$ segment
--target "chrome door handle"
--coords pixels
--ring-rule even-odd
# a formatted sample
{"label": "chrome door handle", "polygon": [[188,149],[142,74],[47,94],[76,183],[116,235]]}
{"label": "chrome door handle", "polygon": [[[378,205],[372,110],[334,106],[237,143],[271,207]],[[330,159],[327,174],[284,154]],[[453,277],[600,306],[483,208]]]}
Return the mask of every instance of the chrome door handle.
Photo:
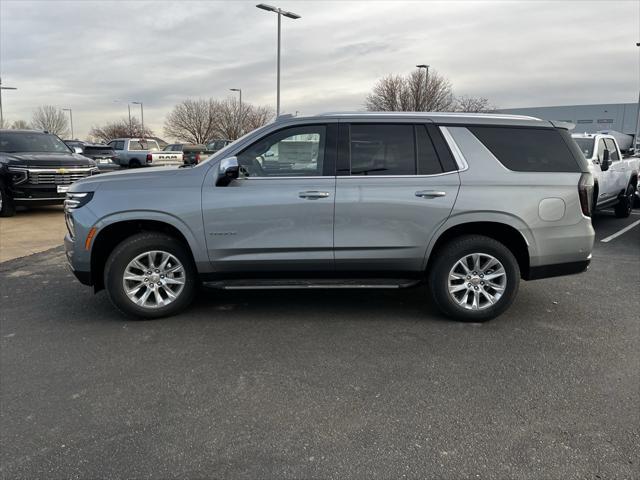
{"label": "chrome door handle", "polygon": [[305,191],[299,193],[299,197],[304,199],[308,199],[312,200],[316,199],[325,198],[329,197],[330,193],[329,192],[313,191]]}
{"label": "chrome door handle", "polygon": [[422,190],[424,191],[419,191],[415,192],[415,196],[425,198],[431,198],[442,197],[446,196],[446,192],[442,191]]}

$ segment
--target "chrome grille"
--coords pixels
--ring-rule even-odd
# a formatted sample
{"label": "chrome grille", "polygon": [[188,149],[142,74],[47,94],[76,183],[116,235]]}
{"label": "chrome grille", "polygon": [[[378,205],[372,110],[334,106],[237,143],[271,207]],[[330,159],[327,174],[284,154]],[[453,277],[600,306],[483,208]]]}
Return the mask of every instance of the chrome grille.
{"label": "chrome grille", "polygon": [[31,169],[33,170],[29,170],[29,183],[36,185],[48,184],[53,185],[69,185],[76,181],[91,175],[93,170],[89,169],[65,169],[64,173],[54,170],[44,170],[40,171]]}

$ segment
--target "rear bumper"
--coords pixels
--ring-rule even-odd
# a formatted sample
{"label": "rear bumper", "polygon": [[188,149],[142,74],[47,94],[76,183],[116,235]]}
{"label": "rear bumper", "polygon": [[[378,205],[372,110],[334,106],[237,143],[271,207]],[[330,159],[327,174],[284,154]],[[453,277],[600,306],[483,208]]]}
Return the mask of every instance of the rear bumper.
{"label": "rear bumper", "polygon": [[530,267],[528,275],[525,278],[525,280],[534,280],[553,277],[576,274],[584,272],[587,270],[591,261],[591,255],[587,260],[575,262],[556,264]]}

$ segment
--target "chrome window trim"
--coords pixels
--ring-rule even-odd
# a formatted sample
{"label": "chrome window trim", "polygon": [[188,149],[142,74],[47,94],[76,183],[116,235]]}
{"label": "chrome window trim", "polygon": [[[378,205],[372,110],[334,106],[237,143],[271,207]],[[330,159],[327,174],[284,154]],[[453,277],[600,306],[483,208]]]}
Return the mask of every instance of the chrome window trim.
{"label": "chrome window trim", "polygon": [[460,172],[466,171],[469,167],[467,162],[458,145],[453,137],[451,133],[446,126],[440,126],[439,128],[445,139],[451,151],[458,166],[459,167],[457,171]]}
{"label": "chrome window trim", "polygon": [[236,180],[269,180],[273,179],[280,180],[292,180],[301,179],[305,180],[314,179],[335,179],[337,176],[258,176],[254,177],[241,177]]}
{"label": "chrome window trim", "polygon": [[377,178],[381,179],[396,178],[424,178],[437,177],[455,174],[460,170],[451,170],[453,171],[443,172],[437,174],[421,175],[362,175],[340,176],[316,176],[284,177],[245,177],[237,179],[242,181],[247,180],[268,180],[272,179],[279,180],[290,180],[301,179],[305,180],[318,179],[349,179],[353,180]]}
{"label": "chrome window trim", "polygon": [[378,178],[382,179],[395,178],[424,178],[437,177],[454,174],[458,174],[458,170],[452,170],[452,171],[437,173],[439,174],[417,175],[360,175],[340,176],[336,178],[343,179],[365,179]]}

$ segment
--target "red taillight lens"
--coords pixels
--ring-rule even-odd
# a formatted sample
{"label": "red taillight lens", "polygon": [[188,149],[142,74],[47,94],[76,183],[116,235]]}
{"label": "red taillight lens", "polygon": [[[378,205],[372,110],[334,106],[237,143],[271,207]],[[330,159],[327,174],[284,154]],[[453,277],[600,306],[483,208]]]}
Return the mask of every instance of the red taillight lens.
{"label": "red taillight lens", "polygon": [[200,162],[200,155],[199,153],[195,155],[195,162],[196,164]]}
{"label": "red taillight lens", "polygon": [[146,155],[146,159],[147,163],[151,163],[152,161],[152,155],[153,154],[149,153]]}
{"label": "red taillight lens", "polygon": [[594,181],[593,177],[591,173],[583,173],[580,179],[578,186],[578,190],[581,208],[583,214],[588,217],[591,217],[592,213],[593,197]]}

